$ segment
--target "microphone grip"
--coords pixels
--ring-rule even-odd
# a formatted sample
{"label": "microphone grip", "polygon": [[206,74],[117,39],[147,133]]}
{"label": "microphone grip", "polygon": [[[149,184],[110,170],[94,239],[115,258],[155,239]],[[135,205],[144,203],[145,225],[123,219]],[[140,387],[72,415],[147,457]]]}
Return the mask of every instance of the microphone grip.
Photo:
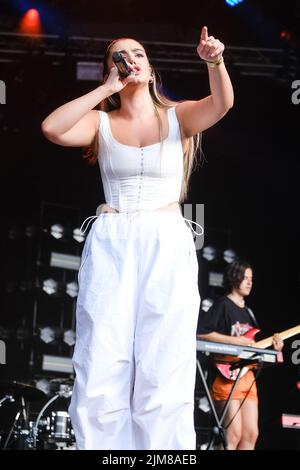
{"label": "microphone grip", "polygon": [[112,55],[112,59],[118,70],[120,78],[123,79],[130,75],[131,74],[131,70],[128,64],[120,52],[114,52]]}

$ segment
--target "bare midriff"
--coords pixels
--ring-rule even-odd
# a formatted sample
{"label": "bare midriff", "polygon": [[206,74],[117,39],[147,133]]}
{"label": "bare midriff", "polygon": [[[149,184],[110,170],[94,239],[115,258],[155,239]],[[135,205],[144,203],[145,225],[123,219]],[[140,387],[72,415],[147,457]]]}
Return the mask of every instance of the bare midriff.
{"label": "bare midriff", "polygon": [[[168,211],[179,212],[181,215],[181,208],[179,202],[175,201],[174,202],[156,209],[153,210],[156,211]],[[100,213],[118,213],[120,212],[116,209],[109,206],[108,204],[104,203],[99,206],[98,211]]]}

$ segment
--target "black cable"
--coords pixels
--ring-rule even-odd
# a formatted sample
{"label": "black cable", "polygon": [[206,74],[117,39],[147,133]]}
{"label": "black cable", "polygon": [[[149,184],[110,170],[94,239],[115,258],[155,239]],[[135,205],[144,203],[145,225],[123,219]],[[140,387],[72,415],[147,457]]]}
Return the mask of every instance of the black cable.
{"label": "black cable", "polygon": [[260,365],[258,369],[256,374],[254,374],[254,379],[251,384],[248,390],[239,407],[234,415],[230,421],[224,428],[224,429],[228,429],[228,428],[232,423],[234,419],[235,419],[243,404],[247,398],[250,392],[252,387],[256,381],[263,367],[263,365],[261,362]]}
{"label": "black cable", "polygon": [[7,437],[1,450],[6,450],[7,447],[10,439],[15,427],[16,423],[17,423],[21,413],[18,409],[18,412],[17,412],[12,425]]}

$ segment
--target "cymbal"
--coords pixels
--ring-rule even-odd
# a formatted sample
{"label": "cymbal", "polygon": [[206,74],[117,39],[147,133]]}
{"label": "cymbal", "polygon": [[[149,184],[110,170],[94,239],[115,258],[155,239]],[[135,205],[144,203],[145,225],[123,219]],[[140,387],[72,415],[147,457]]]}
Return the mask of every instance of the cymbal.
{"label": "cymbal", "polygon": [[51,385],[52,383],[56,384],[60,384],[73,385],[74,382],[75,381],[69,378],[54,378],[56,379],[51,379],[50,381]]}
{"label": "cymbal", "polygon": [[43,399],[47,396],[44,392],[38,389],[31,385],[14,381],[0,381],[0,394],[11,394],[15,398],[19,398],[23,396],[25,400],[30,401],[38,401]]}

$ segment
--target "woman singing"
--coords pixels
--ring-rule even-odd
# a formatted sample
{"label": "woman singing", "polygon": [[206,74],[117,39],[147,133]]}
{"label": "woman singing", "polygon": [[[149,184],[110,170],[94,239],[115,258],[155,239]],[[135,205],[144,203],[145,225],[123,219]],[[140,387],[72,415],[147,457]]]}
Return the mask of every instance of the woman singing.
{"label": "woman singing", "polygon": [[[65,146],[91,147],[93,151],[89,158],[99,163],[106,201],[95,220],[85,242],[79,273],[79,292],[77,302],[77,335],[73,361],[76,377],[71,404],[69,409],[78,449],[196,449],[193,412],[196,363],[196,331],[200,300],[198,286],[198,265],[193,236],[182,215],[180,205],[186,199],[195,152],[194,137],[221,119],[233,105],[233,89],[222,58],[224,45],[208,33],[204,26],[197,50],[199,57],[207,63],[212,94],[198,101],[171,102],[157,91],[155,72],[142,45],[134,39],[124,38],[115,40],[108,45],[104,59],[103,83],[91,92],[56,109],[42,122],[42,129],[46,137],[54,143]],[[131,75],[121,79],[111,57],[114,52],[121,53],[130,67]],[[101,111],[94,110],[100,104]]]}

